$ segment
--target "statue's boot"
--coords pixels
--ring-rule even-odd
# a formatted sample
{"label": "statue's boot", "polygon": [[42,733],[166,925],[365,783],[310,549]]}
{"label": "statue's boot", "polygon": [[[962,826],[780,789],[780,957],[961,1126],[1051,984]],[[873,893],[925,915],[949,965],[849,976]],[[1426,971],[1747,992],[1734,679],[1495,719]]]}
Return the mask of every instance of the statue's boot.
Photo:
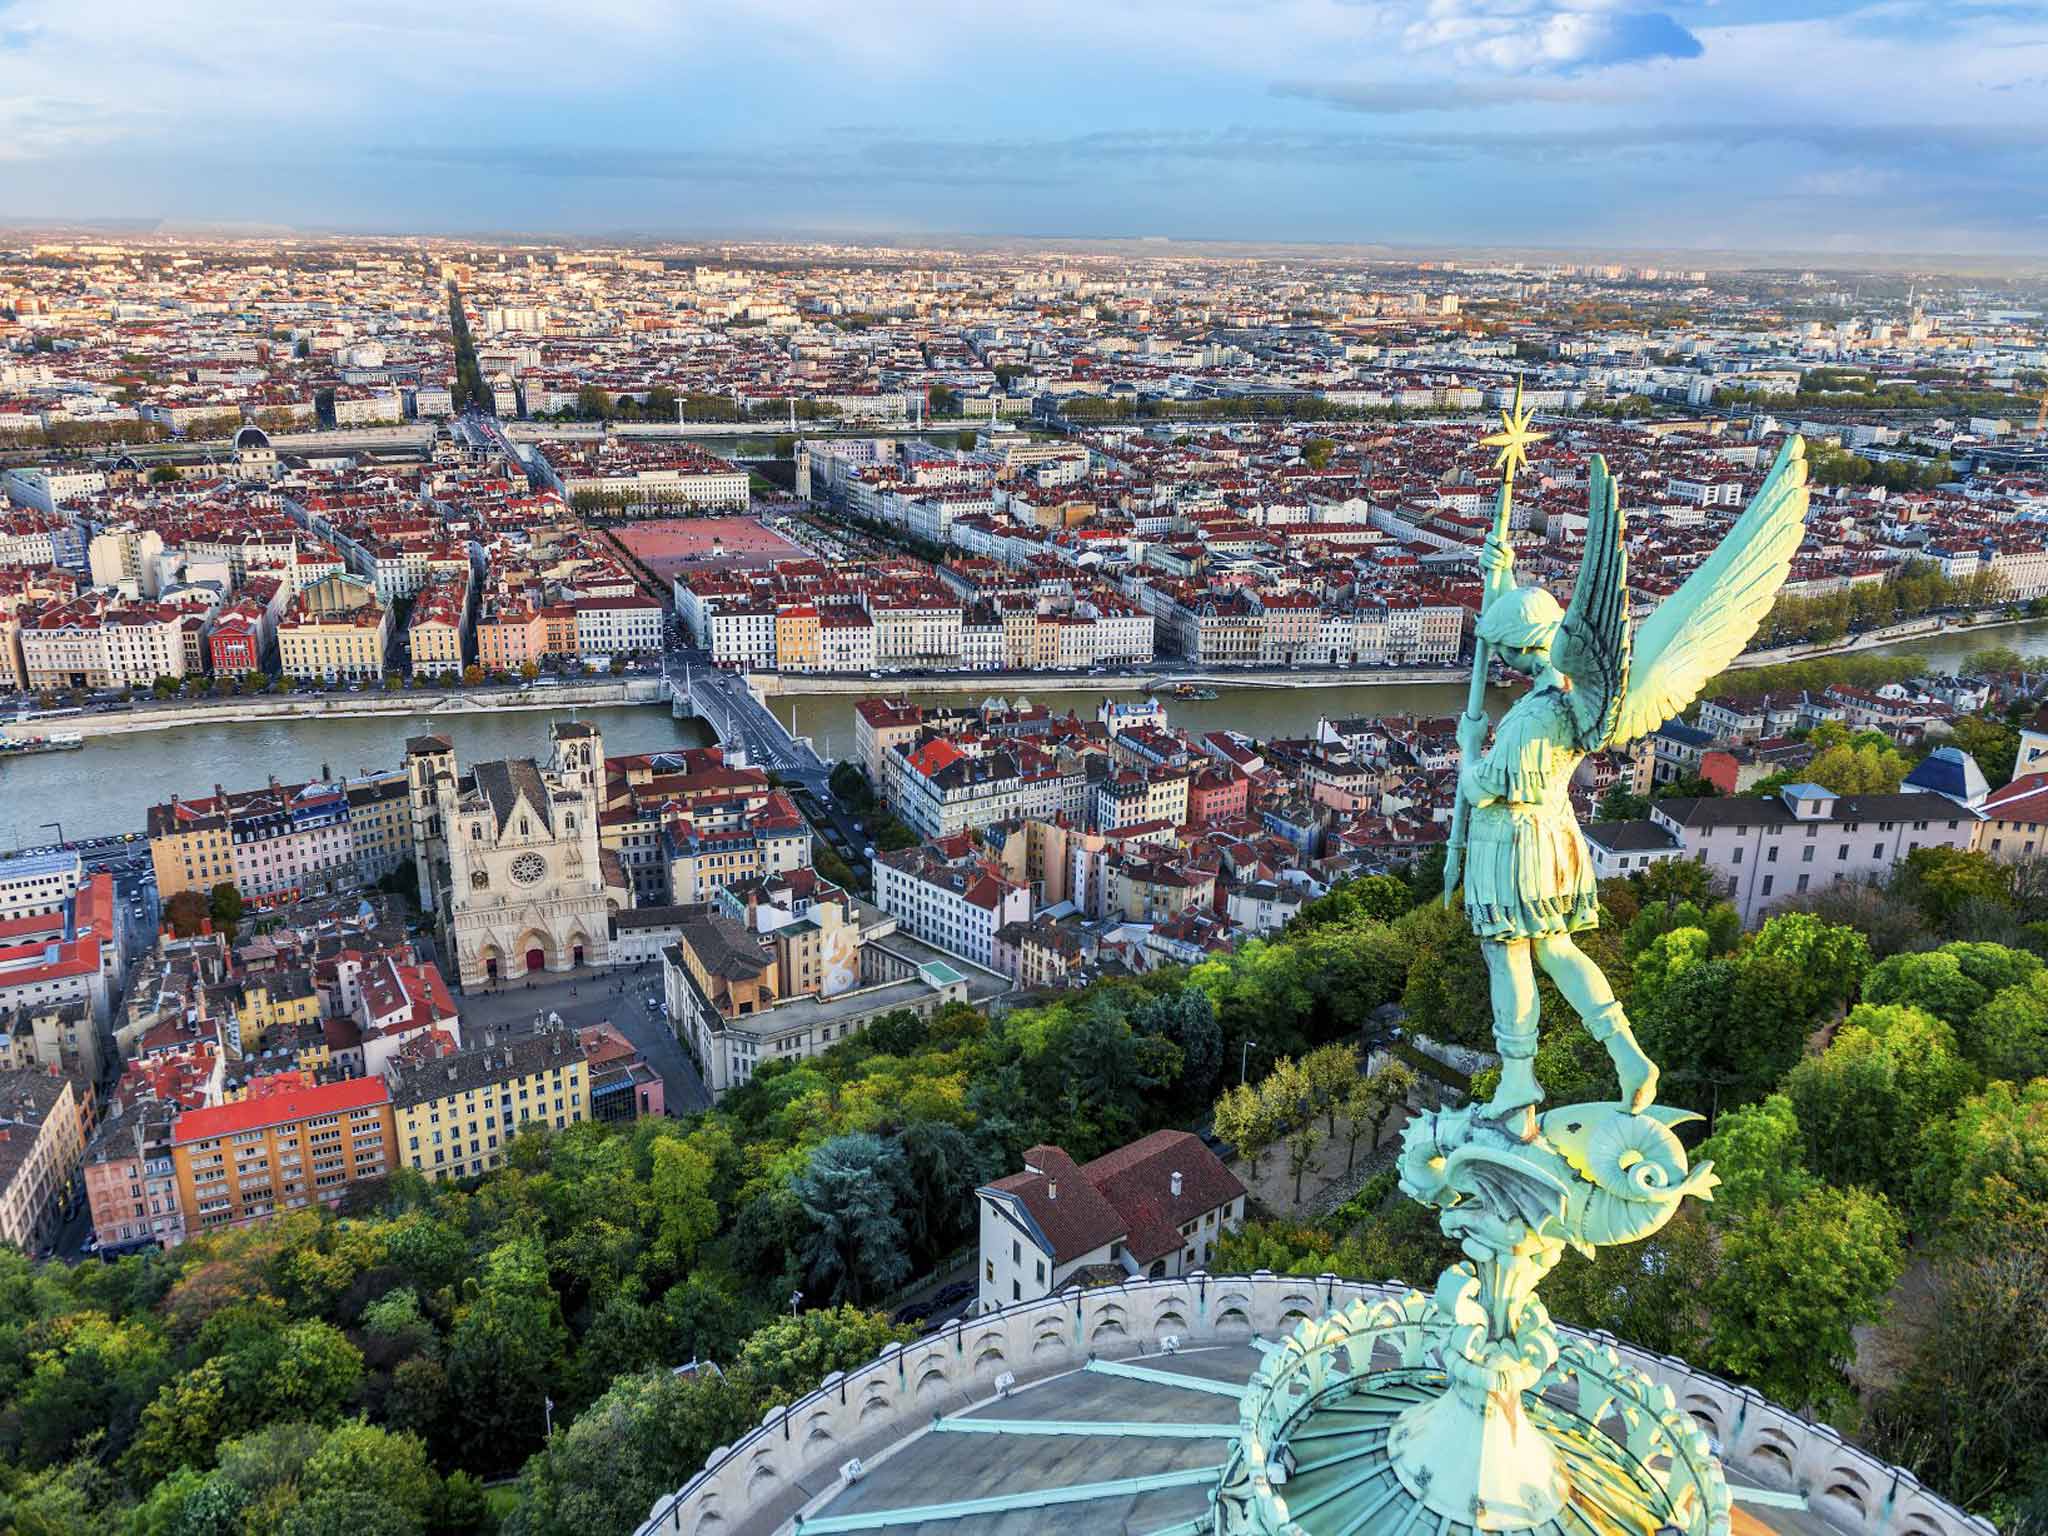
{"label": "statue's boot", "polygon": [[1498,1120],[1504,1129],[1524,1143],[1532,1143],[1537,1139],[1538,1126],[1535,1108],[1544,1099],[1544,1092],[1535,1074],[1533,1062],[1537,1046],[1537,1033],[1532,1030],[1525,1033],[1496,1033],[1495,1042],[1502,1058],[1501,1075],[1494,1095],[1485,1108],[1485,1117]]}
{"label": "statue's boot", "polygon": [[1631,1113],[1641,1113],[1655,1102],[1660,1069],[1642,1052],[1620,1003],[1610,1003],[1594,1011],[1585,1021],[1589,1034],[1604,1045],[1617,1072],[1621,1100]]}

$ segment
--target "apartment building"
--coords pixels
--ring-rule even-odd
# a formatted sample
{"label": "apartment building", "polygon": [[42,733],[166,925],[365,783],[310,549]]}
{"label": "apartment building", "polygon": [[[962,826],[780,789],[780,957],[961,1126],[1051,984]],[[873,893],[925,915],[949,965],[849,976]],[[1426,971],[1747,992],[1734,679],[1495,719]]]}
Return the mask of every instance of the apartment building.
{"label": "apartment building", "polygon": [[169,1104],[144,1103],[115,1114],[99,1126],[84,1155],[84,1181],[94,1234],[104,1255],[153,1245],[167,1250],[183,1242],[186,1231],[172,1150],[172,1130],[177,1111]]}
{"label": "apartment building", "polygon": [[82,1080],[38,1068],[0,1072],[0,1243],[10,1243],[31,1254],[52,1237],[61,1219],[63,1198],[82,1164],[89,1127],[89,1107],[82,1095]]}
{"label": "apartment building", "polygon": [[1934,846],[1966,850],[1973,846],[1983,814],[1940,794],[1913,793],[1843,796],[1815,784],[1792,784],[1773,797],[1674,798],[1651,802],[1651,820],[1678,840],[1681,856],[1706,865],[1734,902],[1746,926],[1755,924],[1786,899],[1844,880],[1882,881],[1913,851]]}
{"label": "apartment building", "polygon": [[320,1203],[337,1205],[353,1184],[384,1176],[394,1165],[394,1131],[388,1090],[382,1078],[353,1078],[322,1084],[290,1071],[253,1080],[248,1096],[236,1102],[182,1112],[174,1122],[171,1149],[179,1196],[188,1231],[200,1232],[250,1224],[278,1213]]}
{"label": "apartment building", "polygon": [[83,864],[78,852],[58,850],[45,853],[15,853],[0,859],[0,919],[60,912],[64,903],[83,881]]}
{"label": "apartment building", "polygon": [[124,939],[111,876],[102,872],[86,879],[57,909],[0,920],[0,1017],[27,1009],[31,1014],[67,1004],[83,1004],[96,1022],[105,1023],[123,988],[126,970]]}
{"label": "apartment building", "polygon": [[458,673],[463,669],[464,641],[468,594],[466,581],[440,580],[421,588],[408,618],[406,632],[409,668],[413,676],[435,676]]}
{"label": "apartment building", "polygon": [[580,598],[571,605],[574,612],[576,654],[587,657],[602,657],[659,653],[663,644],[663,609],[656,599],[638,595]]}
{"label": "apartment building", "polygon": [[342,574],[325,578],[297,594],[277,624],[280,673],[291,678],[324,681],[377,679],[383,673],[392,611],[378,600],[370,583]]}
{"label": "apartment building", "polygon": [[440,1057],[404,1052],[383,1068],[395,1126],[397,1161],[439,1180],[476,1176],[502,1165],[513,1137],[529,1123],[559,1130],[591,1118],[588,1062],[583,1045],[567,1030],[548,1029],[528,1037],[500,1040],[487,1033],[481,1046]]}
{"label": "apartment building", "polygon": [[1106,832],[1132,826],[1163,821],[1177,827],[1189,821],[1189,794],[1192,775],[1185,770],[1158,769],[1150,771],[1129,770],[1109,775],[1094,784],[1091,807],[1093,828]]}
{"label": "apartment building", "polygon": [[806,1060],[859,1033],[873,1019],[904,1008],[926,1018],[948,1002],[980,1002],[1006,988],[1006,980],[964,962],[948,963],[939,951],[898,932],[896,919],[857,903],[807,902],[801,914],[778,916],[738,906],[733,892],[726,892],[709,915],[683,921],[676,942],[663,949],[663,988],[669,1020],[714,1099],[751,1080],[762,1062]]}
{"label": "apartment building", "polygon": [[71,1073],[90,1085],[100,1082],[104,1057],[99,1022],[86,1000],[71,1000],[23,1006],[0,1012],[0,1071],[41,1069]]}
{"label": "apartment building", "polygon": [[321,782],[286,785],[273,780],[260,789],[230,792],[216,786],[213,796],[194,799],[177,798],[149,809],[146,827],[159,896],[164,902],[185,889],[204,893],[223,882],[234,884],[247,901],[275,901],[323,884],[376,880],[412,858],[408,792],[404,776],[389,774],[351,784]]}
{"label": "apartment building", "polygon": [[996,968],[996,934],[1008,924],[1028,921],[1032,914],[1030,888],[1006,879],[1000,867],[978,852],[971,835],[964,832],[920,846],[881,853],[873,863],[875,904],[917,939],[984,967]]}
{"label": "apartment building", "polygon": [[985,742],[928,735],[924,739],[899,741],[884,758],[883,799],[912,830],[929,840],[997,822],[1024,819],[1081,821],[1086,813],[1087,777],[1078,767],[1063,767],[1053,755],[1024,742],[992,747]]}

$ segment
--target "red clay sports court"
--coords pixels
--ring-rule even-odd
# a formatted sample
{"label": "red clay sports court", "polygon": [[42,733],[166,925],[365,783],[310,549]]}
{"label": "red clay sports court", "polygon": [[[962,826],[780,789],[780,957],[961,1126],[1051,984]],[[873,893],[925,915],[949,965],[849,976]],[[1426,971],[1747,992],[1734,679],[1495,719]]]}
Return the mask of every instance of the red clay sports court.
{"label": "red clay sports court", "polygon": [[764,568],[780,560],[809,558],[806,551],[763,526],[757,518],[742,515],[648,520],[615,527],[607,531],[666,583],[680,572],[726,568]]}

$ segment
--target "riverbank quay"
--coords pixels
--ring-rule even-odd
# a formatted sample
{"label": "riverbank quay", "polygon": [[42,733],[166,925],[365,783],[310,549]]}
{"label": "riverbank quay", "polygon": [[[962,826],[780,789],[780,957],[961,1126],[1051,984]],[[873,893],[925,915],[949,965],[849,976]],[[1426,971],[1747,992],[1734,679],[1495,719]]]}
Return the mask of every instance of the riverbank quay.
{"label": "riverbank quay", "polygon": [[305,696],[255,696],[203,702],[153,704],[104,712],[54,716],[46,713],[24,722],[0,719],[0,739],[17,739],[49,731],[52,726],[88,737],[121,735],[191,726],[213,726],[274,721],[370,719],[395,716],[434,717],[438,721],[530,711],[559,712],[571,709],[659,703],[665,698],[662,681],[651,676],[517,688],[348,693]]}

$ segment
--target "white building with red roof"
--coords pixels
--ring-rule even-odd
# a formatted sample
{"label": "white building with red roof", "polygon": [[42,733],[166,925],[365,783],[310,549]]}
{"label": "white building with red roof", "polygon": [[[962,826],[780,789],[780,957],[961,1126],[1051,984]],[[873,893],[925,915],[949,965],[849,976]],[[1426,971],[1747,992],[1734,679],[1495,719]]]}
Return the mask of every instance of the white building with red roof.
{"label": "white building with red roof", "polygon": [[1235,1229],[1245,1216],[1246,1187],[1198,1137],[1186,1132],[1164,1129],[1079,1166],[1063,1149],[1043,1144],[1026,1150],[1024,1170],[979,1189],[980,1247],[977,1312],[985,1312],[1055,1294],[1084,1269],[1106,1265],[1129,1277],[1177,1277],[1207,1266],[1223,1233]]}

